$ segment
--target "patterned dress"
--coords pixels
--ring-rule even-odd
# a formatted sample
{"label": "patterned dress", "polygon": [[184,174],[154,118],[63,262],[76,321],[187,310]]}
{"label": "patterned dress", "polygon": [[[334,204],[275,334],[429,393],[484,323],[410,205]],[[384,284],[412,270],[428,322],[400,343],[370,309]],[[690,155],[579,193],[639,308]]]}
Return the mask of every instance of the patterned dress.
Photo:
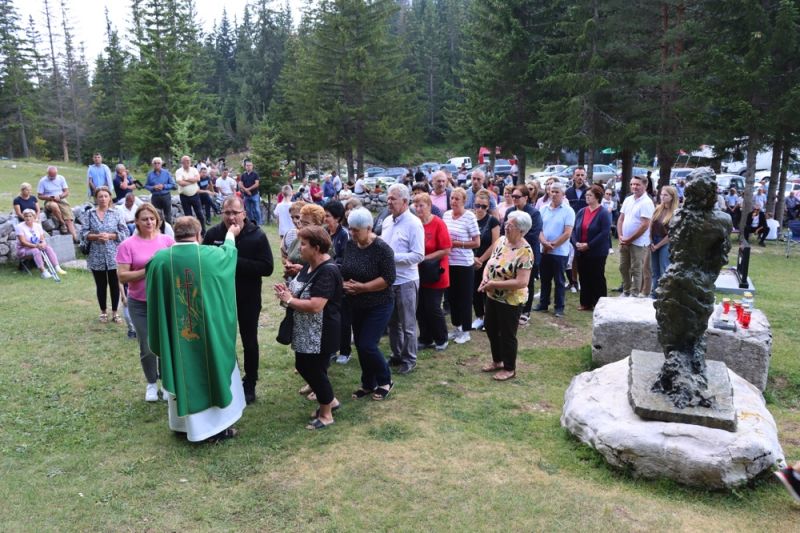
{"label": "patterned dress", "polygon": [[[515,279],[518,271],[522,269],[533,269],[533,251],[527,241],[523,240],[521,245],[513,248],[504,236],[499,238],[486,267],[489,281],[499,281]],[[527,286],[520,289],[511,290],[507,289],[496,289],[487,291],[487,296],[493,300],[513,306],[522,305],[527,301],[528,291]]]}
{"label": "patterned dress", "polygon": [[128,231],[124,219],[117,210],[108,208],[102,221],[98,217],[96,207],[86,214],[86,222],[81,229],[81,240],[87,240],[89,234],[106,233],[117,233],[117,239],[113,241],[91,241],[90,251],[87,260],[87,267],[94,271],[116,270],[117,266],[116,260],[117,246],[128,237]]}

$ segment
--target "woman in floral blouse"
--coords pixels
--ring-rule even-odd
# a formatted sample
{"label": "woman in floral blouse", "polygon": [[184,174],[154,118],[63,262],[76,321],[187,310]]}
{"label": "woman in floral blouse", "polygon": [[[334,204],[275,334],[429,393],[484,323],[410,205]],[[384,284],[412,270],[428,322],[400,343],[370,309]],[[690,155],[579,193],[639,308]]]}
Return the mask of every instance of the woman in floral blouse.
{"label": "woman in floral blouse", "polygon": [[117,311],[119,302],[119,284],[117,273],[116,253],[118,244],[128,237],[127,227],[121,215],[112,207],[110,190],[103,185],[95,190],[96,208],[90,210],[86,215],[81,231],[81,241],[90,242],[90,248],[86,266],[91,270],[95,280],[97,297],[100,309],[99,319],[101,323],[108,323],[107,304],[107,286],[110,291],[112,314],[111,320],[115,323],[121,323],[122,320]]}
{"label": "woman in floral blouse", "polygon": [[493,378],[498,381],[505,381],[516,377],[517,332],[521,310],[528,297],[528,284],[534,259],[533,250],[524,238],[533,224],[529,215],[523,211],[515,211],[509,214],[505,227],[505,235],[497,240],[491,256],[486,265],[479,290],[487,295],[484,326],[490,342],[492,362],[481,369],[485,372],[495,372]]}

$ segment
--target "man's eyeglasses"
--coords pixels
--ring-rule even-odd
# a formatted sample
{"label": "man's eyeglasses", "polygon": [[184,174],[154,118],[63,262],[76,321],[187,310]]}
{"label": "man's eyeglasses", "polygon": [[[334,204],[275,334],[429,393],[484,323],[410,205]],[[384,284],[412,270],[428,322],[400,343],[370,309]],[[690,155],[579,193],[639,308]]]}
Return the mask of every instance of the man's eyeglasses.
{"label": "man's eyeglasses", "polygon": [[222,215],[223,214],[225,216],[236,216],[240,214],[244,213],[244,211],[223,211]]}
{"label": "man's eyeglasses", "polygon": [[489,207],[489,205],[481,204],[477,204],[477,203],[473,205],[475,209],[488,209]]}

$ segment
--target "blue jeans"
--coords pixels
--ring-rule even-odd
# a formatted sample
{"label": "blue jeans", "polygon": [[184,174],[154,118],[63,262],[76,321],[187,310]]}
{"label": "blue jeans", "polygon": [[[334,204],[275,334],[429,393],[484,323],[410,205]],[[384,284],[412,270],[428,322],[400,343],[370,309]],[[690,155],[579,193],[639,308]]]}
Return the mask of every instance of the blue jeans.
{"label": "blue jeans", "polygon": [[381,337],[386,328],[394,308],[394,302],[390,301],[385,304],[364,308],[351,305],[352,328],[360,365],[362,370],[361,379],[361,385],[364,390],[372,390],[379,386],[385,386],[391,384],[391,372],[387,361],[378,346]]}
{"label": "blue jeans", "polygon": [[651,254],[652,285],[651,296],[652,298],[656,298],[656,291],[660,278],[665,272],[670,263],[670,256],[669,258],[670,247],[669,242]]}
{"label": "blue jeans", "polygon": [[249,196],[244,195],[244,204],[248,219],[260,226],[263,222],[261,217],[260,200],[260,195],[256,193]]}
{"label": "blue jeans", "polygon": [[549,254],[544,254],[541,259],[540,272],[541,283],[540,284],[540,298],[539,309],[546,309],[550,306],[551,283],[555,283],[555,300],[554,310],[557,312],[563,312],[565,305],[565,296],[566,288],[564,275],[568,256],[561,256]]}

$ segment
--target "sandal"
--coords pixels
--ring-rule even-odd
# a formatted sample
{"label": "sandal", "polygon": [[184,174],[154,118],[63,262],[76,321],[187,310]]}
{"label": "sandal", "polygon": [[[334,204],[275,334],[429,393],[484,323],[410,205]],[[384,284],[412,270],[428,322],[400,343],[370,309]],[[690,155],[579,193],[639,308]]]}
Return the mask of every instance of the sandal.
{"label": "sandal", "polygon": [[497,373],[493,376],[493,380],[500,381],[506,381],[512,379],[516,377],[516,372],[514,371],[508,371],[501,375],[502,371]]}
{"label": "sandal", "polygon": [[373,391],[372,399],[376,401],[381,401],[386,399],[394,386],[394,382],[390,382],[388,389],[379,386]]}
{"label": "sandal", "polygon": [[482,373],[483,372],[493,372],[499,370],[503,370],[504,366],[503,362],[497,363],[493,362],[491,363],[486,365],[481,368]]}
{"label": "sandal", "polygon": [[[317,419],[319,416],[320,409],[318,407],[313,414],[311,416],[312,419]],[[332,413],[340,409],[341,405],[342,405],[341,402],[331,408]]]}
{"label": "sandal", "polygon": [[221,432],[205,440],[208,443],[217,443],[234,437],[238,435],[238,429],[230,427]]}
{"label": "sandal", "polygon": [[312,392],[306,396],[306,399],[310,401],[317,401],[317,395],[314,393],[316,392]]}
{"label": "sandal", "polygon": [[99,316],[99,322],[104,324],[107,323],[108,323],[108,315],[105,313],[101,313]]}
{"label": "sandal", "polygon": [[312,422],[305,426],[306,429],[311,430],[318,430],[325,429],[334,424],[333,421],[327,424],[323,423],[319,418],[315,418]]}
{"label": "sandal", "polygon": [[112,322],[118,324],[123,322],[122,318],[116,313],[115,312],[112,316]]}
{"label": "sandal", "polygon": [[306,384],[298,390],[298,393],[302,395],[308,395],[312,390],[310,386],[311,385]]}
{"label": "sandal", "polygon": [[351,394],[352,399],[361,399],[373,393],[375,389],[369,390],[367,390],[363,388],[359,388],[359,389],[355,391]]}

